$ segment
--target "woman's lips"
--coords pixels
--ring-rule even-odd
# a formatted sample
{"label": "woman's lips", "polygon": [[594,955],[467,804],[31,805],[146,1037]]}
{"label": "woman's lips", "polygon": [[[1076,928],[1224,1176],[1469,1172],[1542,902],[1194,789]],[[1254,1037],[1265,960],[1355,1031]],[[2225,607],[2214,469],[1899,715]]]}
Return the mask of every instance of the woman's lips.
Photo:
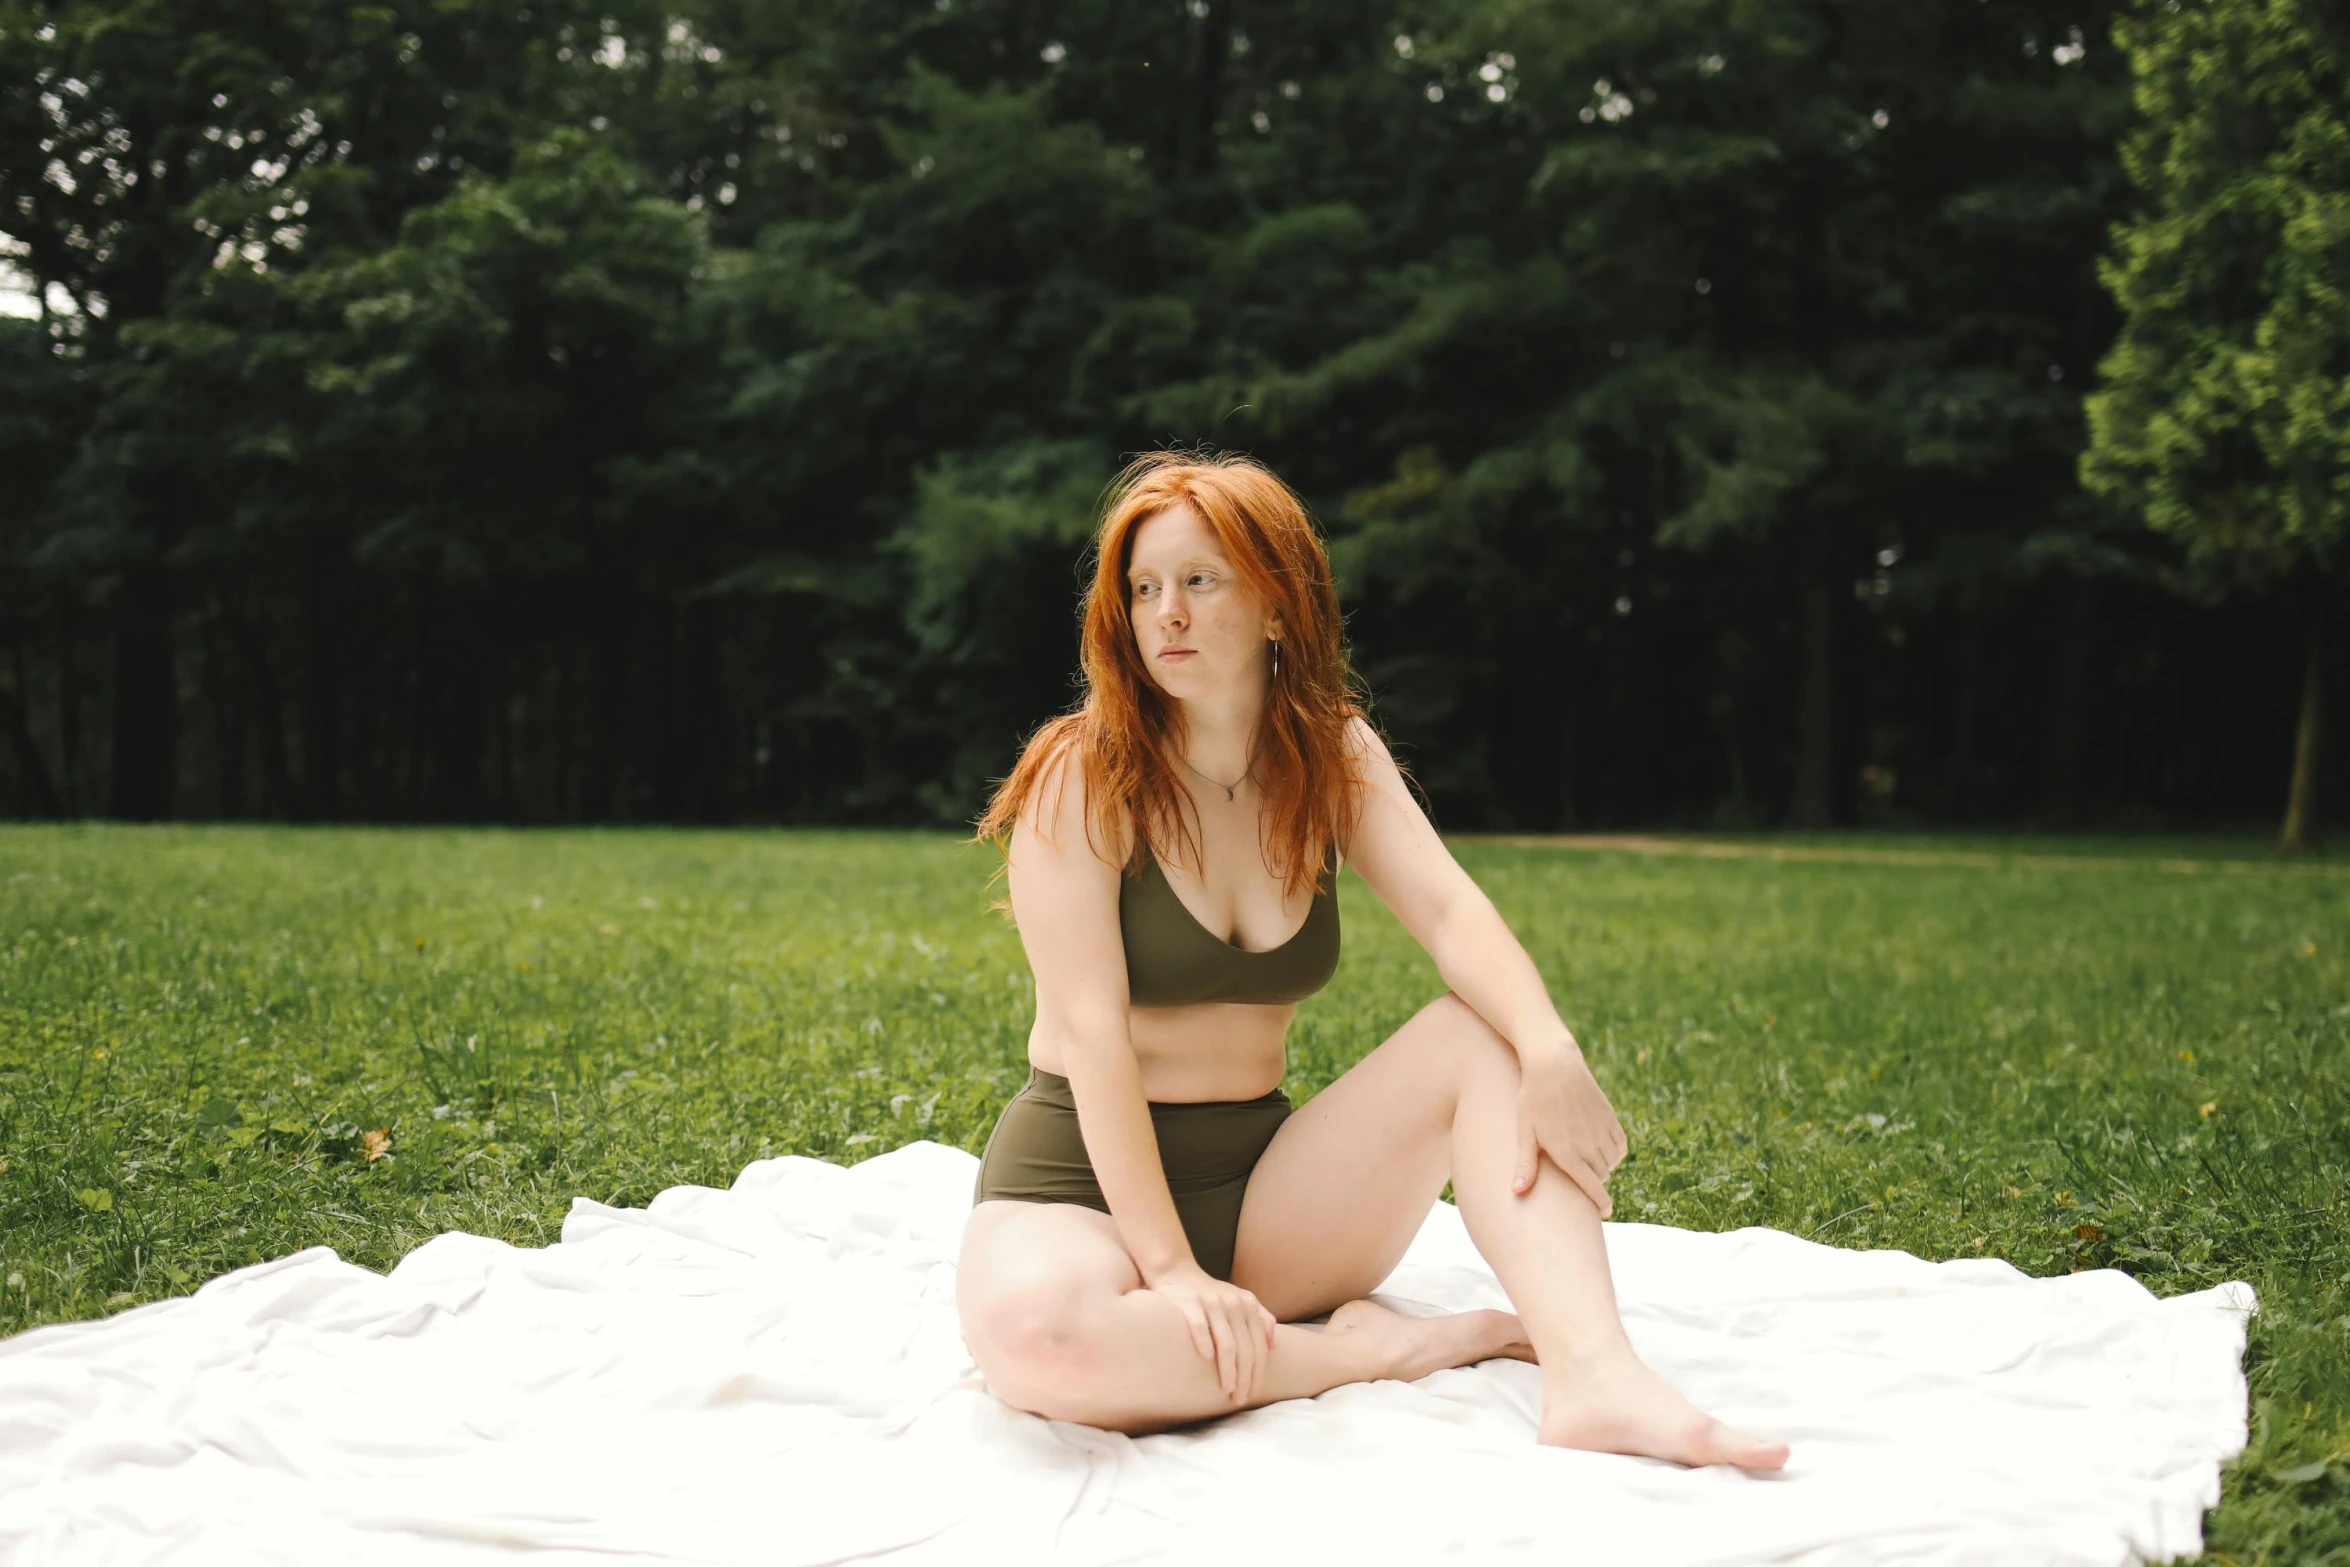
{"label": "woman's lips", "polygon": [[1196,650],[1179,647],[1168,647],[1161,650],[1157,656],[1162,660],[1177,661],[1196,655]]}

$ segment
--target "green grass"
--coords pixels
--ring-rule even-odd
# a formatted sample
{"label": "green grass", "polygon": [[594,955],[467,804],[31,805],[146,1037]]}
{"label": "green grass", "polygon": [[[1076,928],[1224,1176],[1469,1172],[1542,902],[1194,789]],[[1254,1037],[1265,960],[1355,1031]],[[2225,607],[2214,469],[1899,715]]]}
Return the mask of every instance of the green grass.
{"label": "green grass", "polygon": [[[553,1240],[572,1194],[633,1205],[678,1182],[725,1183],[749,1159],[790,1152],[851,1161],[924,1136],[975,1150],[1023,1070],[1029,986],[1014,934],[985,911],[988,852],[917,834],[18,828],[0,834],[0,1332],[186,1292],[219,1271],[319,1243],[378,1268],[452,1226],[535,1245]],[[1460,842],[1458,853],[1523,936],[1624,1116],[1636,1149],[1617,1177],[1618,1216],[1705,1228],[1768,1224],[1843,1245],[2005,1256],[2032,1273],[2121,1266],[2164,1295],[2244,1277],[2261,1293],[2250,1358],[2256,1433],[2209,1531],[2214,1559],[2242,1564],[2350,1561],[2350,865],[2276,862],[2256,844],[1872,837],[1853,847],[1964,851],[1963,863],[1702,858]],[[1351,876],[1343,968],[1293,1030],[1292,1095],[1323,1086],[1437,992],[1433,968]],[[373,1130],[389,1130],[389,1156],[364,1157]],[[2261,861],[2200,871],[2181,860]]]}

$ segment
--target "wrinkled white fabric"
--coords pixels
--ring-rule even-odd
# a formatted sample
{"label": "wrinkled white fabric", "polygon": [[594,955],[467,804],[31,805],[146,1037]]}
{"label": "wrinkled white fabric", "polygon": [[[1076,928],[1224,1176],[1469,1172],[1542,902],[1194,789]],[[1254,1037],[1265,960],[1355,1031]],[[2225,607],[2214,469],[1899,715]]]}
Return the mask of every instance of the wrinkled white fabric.
{"label": "wrinkled white fabric", "polygon": [[[93,1567],[117,1563],[827,1563],[847,1560],[1144,1562],[1495,1561],[1622,1563],[2123,1563],[2196,1552],[2223,1462],[2245,1444],[2244,1324],[2254,1299],[2241,1283],[2163,1301],[2115,1271],[2033,1280],[1997,1260],[1928,1263],[1904,1253],[1840,1251],[1766,1229],[1712,1235],[1630,1223],[1607,1228],[1625,1319],[1642,1355],[1704,1408],[1794,1446],[1789,1471],[1771,1479],[1535,1446],[1539,1371],[1515,1361],[1339,1390],[1137,1440],[1013,1412],[986,1393],[957,1331],[953,1266],[976,1166],[969,1153],[920,1142],[849,1169],[798,1157],[751,1164],[728,1191],[674,1187],[641,1211],[576,1201],[557,1246],[534,1250],[451,1232],[379,1275],[317,1248],[219,1277],[190,1297],[0,1341],[0,1560]],[[1413,1313],[1507,1304],[1452,1208],[1438,1203],[1380,1298]]]}

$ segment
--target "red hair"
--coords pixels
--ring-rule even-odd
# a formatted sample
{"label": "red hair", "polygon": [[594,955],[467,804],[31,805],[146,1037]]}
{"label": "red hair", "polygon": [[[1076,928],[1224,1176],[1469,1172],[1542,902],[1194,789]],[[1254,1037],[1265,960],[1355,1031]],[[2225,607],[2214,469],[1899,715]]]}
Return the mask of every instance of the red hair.
{"label": "red hair", "polygon": [[1332,572],[1322,542],[1298,497],[1260,463],[1239,456],[1161,452],[1136,458],[1112,483],[1093,545],[1094,567],[1082,608],[1080,705],[1036,730],[978,822],[975,837],[1004,845],[1041,780],[1065,753],[1072,756],[1086,786],[1088,847],[1119,843],[1123,828],[1133,826],[1124,872],[1138,874],[1146,842],[1155,856],[1202,868],[1196,816],[1177,774],[1184,719],[1179,705],[1154,683],[1137,647],[1126,577],[1134,533],[1146,519],[1176,504],[1190,504],[1279,628],[1279,657],[1254,738],[1251,769],[1267,802],[1264,850],[1290,893],[1317,882],[1333,847],[1350,841],[1360,813],[1348,729],[1363,713],[1346,656]]}

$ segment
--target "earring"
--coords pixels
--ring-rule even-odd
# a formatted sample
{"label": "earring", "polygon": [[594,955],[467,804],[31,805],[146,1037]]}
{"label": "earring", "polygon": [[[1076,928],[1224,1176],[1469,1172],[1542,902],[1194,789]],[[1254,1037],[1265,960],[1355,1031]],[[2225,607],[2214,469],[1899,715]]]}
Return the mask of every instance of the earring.
{"label": "earring", "polygon": [[1277,680],[1280,674],[1280,643],[1278,639],[1272,639],[1272,677]]}

